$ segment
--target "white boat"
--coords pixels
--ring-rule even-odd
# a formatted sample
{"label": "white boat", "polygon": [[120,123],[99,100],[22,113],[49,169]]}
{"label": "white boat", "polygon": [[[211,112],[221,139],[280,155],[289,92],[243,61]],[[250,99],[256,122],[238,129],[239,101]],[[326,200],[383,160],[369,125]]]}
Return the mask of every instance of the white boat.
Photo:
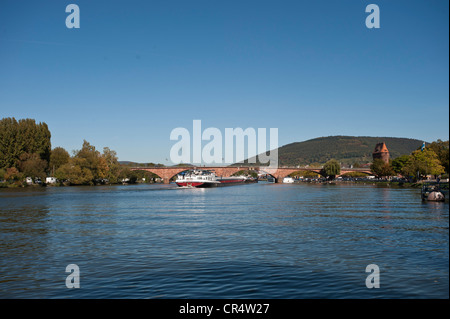
{"label": "white boat", "polygon": [[294,183],[294,179],[293,178],[288,176],[289,177],[285,177],[283,180],[283,183]]}
{"label": "white boat", "polygon": [[207,170],[192,170],[182,174],[178,175],[176,180],[176,184],[181,187],[191,187],[204,188],[236,185],[248,183],[257,182],[257,179],[252,178],[244,176],[226,177],[218,177],[214,172]]}

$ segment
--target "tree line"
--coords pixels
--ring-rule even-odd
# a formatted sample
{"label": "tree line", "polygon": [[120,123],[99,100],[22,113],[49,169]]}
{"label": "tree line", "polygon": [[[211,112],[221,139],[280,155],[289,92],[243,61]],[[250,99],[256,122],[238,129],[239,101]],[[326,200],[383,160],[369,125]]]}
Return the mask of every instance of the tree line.
{"label": "tree line", "polygon": [[142,171],[131,171],[128,166],[119,164],[116,152],[107,147],[103,148],[103,152],[98,151],[95,147],[85,140],[80,150],[74,150],[72,156],[62,147],[51,148],[51,134],[46,123],[37,123],[32,119],[3,118],[0,122],[0,181],[12,185],[20,185],[24,183],[24,179],[28,177],[45,182],[47,176],[56,177],[61,184],[72,185],[91,185],[108,183],[113,184],[126,180],[131,183],[143,178],[148,181],[158,177],[153,173]]}
{"label": "tree line", "polygon": [[117,153],[108,147],[104,147],[102,153],[84,139],[82,148],[73,152],[73,156],[70,157],[66,150],[60,147],[55,148],[52,152],[50,159],[50,166],[54,173],[53,175],[60,181],[66,184],[73,185],[117,184],[125,180],[131,184],[143,178],[148,181],[157,177],[155,174],[143,171],[131,171],[126,165],[121,165],[118,161]]}
{"label": "tree line", "polygon": [[22,175],[33,174],[44,176],[47,169],[51,153],[50,132],[46,123],[37,123],[32,119],[22,119],[18,121],[14,118],[4,118],[0,120],[0,179],[12,180],[16,180],[20,179]]}
{"label": "tree line", "polygon": [[387,163],[380,159],[375,159],[370,167],[373,173],[378,177],[384,177],[397,175],[401,175],[415,181],[423,179],[429,175],[438,176],[443,175],[448,177],[449,169],[449,141],[443,141],[439,139],[431,143],[414,151],[408,155],[403,155],[391,160]]}
{"label": "tree line", "polygon": [[[370,167],[373,174],[380,178],[401,175],[413,181],[424,179],[428,175],[448,177],[449,169],[449,141],[443,141],[439,139],[429,144],[423,148],[421,147],[408,155],[402,155],[394,159],[390,159],[388,163],[380,159],[374,159]],[[335,159],[331,159],[326,162],[320,170],[320,174],[328,179],[333,179],[340,174],[340,163]],[[301,171],[290,174],[290,176],[296,176],[303,175],[306,177],[317,177],[318,173],[310,172]],[[362,173],[355,172],[344,175],[355,177],[366,176]],[[353,167],[360,167],[356,162]]]}
{"label": "tree line", "polygon": [[[394,159],[390,159],[388,163],[380,159],[374,159],[370,166],[371,172],[380,178],[400,175],[414,181],[421,180],[427,177],[428,175],[448,177],[449,169],[449,141],[443,141],[439,139],[431,143],[414,151],[408,155],[402,155]],[[333,179],[340,174],[340,163],[333,159],[326,162],[321,171],[322,175]]]}
{"label": "tree line", "polygon": [[[62,147],[51,148],[51,134],[46,123],[38,123],[33,119],[2,118],[0,122],[0,180],[10,184],[22,184],[26,176],[45,181],[46,176],[54,176],[62,183],[70,185],[90,185],[107,183],[114,184],[127,180],[131,183],[143,178],[147,181],[157,178],[155,174],[144,171],[131,171],[128,165],[122,165],[118,162],[117,153],[106,146],[101,153],[95,147],[85,140],[80,150],[74,150],[72,156]],[[407,155],[402,155],[386,163],[380,159],[375,159],[370,167],[373,173],[378,177],[401,175],[415,181],[430,175],[438,176],[444,174],[448,176],[449,168],[449,141],[437,140]],[[324,164],[320,174],[331,179],[340,174],[340,164],[337,160],[333,159]],[[162,165],[150,163],[145,166],[160,166]]]}

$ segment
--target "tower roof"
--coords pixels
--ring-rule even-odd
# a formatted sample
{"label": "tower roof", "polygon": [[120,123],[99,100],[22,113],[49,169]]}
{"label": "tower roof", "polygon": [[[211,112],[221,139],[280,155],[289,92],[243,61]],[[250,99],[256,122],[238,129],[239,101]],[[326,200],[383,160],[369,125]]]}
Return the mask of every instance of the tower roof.
{"label": "tower roof", "polygon": [[385,142],[381,143],[378,143],[375,148],[374,153],[385,153],[389,152],[385,143]]}

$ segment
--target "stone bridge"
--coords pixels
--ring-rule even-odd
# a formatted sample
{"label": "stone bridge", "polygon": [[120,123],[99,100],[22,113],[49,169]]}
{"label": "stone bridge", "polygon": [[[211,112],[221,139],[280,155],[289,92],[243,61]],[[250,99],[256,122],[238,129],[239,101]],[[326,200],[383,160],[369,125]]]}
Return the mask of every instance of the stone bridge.
{"label": "stone bridge", "polygon": [[[215,172],[217,176],[224,177],[228,177],[240,171],[247,171],[247,170],[266,173],[274,177],[277,183],[281,183],[284,177],[298,171],[311,171],[321,175],[321,168],[299,167],[280,167],[276,168],[248,166],[214,166],[210,167],[178,166],[173,166],[171,167],[133,167],[129,169],[133,171],[141,170],[150,172],[162,178],[164,184],[170,184],[170,179],[176,175],[184,171],[195,169],[210,170]],[[354,168],[352,169],[341,169],[341,172],[339,176],[350,172],[358,172],[370,175],[372,172],[366,168]]]}
{"label": "stone bridge", "polygon": [[[314,172],[322,176],[321,168],[299,167],[282,167],[276,168],[262,167],[258,167],[259,171],[269,174],[275,178],[276,183],[282,182],[283,178],[295,172],[302,171],[307,171]],[[363,173],[368,175],[372,174],[371,170],[367,168],[341,168],[340,173],[337,177],[343,175],[347,173],[356,172]]]}

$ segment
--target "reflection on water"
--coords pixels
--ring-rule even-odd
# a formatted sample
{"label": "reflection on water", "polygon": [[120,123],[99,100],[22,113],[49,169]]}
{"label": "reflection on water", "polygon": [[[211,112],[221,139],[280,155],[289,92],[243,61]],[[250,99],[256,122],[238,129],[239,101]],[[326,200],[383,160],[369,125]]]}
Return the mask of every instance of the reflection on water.
{"label": "reflection on water", "polygon": [[[255,184],[213,189],[181,189],[171,185],[154,185],[8,189],[0,191],[0,298],[310,298],[448,298],[448,203],[423,203],[420,199],[420,190],[359,185],[338,185],[270,184]],[[366,265],[376,263],[381,269],[381,288],[368,290],[365,285]],[[65,267],[72,262],[80,267],[81,289],[65,288]]]}

